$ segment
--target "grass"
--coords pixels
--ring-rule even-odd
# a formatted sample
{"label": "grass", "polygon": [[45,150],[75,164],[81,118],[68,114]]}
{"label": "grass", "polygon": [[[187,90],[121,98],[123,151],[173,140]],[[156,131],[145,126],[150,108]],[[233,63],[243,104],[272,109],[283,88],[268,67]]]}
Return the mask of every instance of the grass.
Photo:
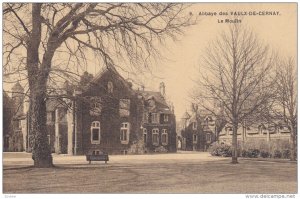
{"label": "grass", "polygon": [[3,192],[6,193],[275,193],[297,193],[297,164],[289,161],[283,162],[275,162],[248,160],[240,160],[237,165],[230,164],[230,158],[219,158],[211,157],[206,153],[193,154],[176,154],[132,156],[110,156],[110,162],[107,164],[96,162],[90,165],[88,165],[83,156],[79,157],[64,157],[58,156],[53,158],[57,167],[45,169],[38,169],[30,166],[30,160],[16,164],[17,161],[4,160],[3,181]]}

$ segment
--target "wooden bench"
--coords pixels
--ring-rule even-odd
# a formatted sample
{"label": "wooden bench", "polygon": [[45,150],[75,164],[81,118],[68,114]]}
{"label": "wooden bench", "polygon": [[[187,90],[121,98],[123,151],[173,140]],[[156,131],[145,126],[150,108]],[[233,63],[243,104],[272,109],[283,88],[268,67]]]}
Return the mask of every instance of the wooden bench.
{"label": "wooden bench", "polygon": [[100,151],[93,151],[93,153],[91,154],[87,154],[86,156],[86,160],[90,162],[88,163],[91,164],[91,161],[105,161],[105,165],[107,162],[108,160],[109,162],[109,159],[108,154]]}

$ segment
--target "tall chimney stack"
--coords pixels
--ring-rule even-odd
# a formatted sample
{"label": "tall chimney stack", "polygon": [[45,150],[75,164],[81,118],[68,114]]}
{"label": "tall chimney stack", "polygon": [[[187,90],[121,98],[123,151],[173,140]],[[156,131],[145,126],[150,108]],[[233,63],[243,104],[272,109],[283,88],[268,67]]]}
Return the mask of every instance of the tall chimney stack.
{"label": "tall chimney stack", "polygon": [[162,83],[161,81],[160,85],[159,89],[160,87],[160,92],[163,97],[165,97],[165,85],[163,81]]}

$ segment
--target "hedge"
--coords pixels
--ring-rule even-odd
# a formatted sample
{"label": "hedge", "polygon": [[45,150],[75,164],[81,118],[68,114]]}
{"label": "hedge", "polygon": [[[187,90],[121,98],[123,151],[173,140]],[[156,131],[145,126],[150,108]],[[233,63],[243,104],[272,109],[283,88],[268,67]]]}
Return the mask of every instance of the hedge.
{"label": "hedge", "polygon": [[[289,159],[291,154],[290,147],[288,140],[276,140],[268,142],[264,140],[255,141],[251,140],[250,140],[238,145],[238,156],[249,158],[259,158],[257,157],[266,158],[276,158]],[[232,155],[232,148],[230,145],[226,144],[219,144],[216,142],[210,146],[208,150],[212,156],[216,156],[231,157]]]}

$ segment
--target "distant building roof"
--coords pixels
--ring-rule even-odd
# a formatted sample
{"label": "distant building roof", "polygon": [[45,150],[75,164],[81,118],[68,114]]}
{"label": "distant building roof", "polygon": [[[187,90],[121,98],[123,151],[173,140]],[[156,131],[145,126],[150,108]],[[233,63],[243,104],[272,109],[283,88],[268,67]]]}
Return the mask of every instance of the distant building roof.
{"label": "distant building roof", "polygon": [[182,119],[189,119],[191,117],[187,111],[183,114]]}

